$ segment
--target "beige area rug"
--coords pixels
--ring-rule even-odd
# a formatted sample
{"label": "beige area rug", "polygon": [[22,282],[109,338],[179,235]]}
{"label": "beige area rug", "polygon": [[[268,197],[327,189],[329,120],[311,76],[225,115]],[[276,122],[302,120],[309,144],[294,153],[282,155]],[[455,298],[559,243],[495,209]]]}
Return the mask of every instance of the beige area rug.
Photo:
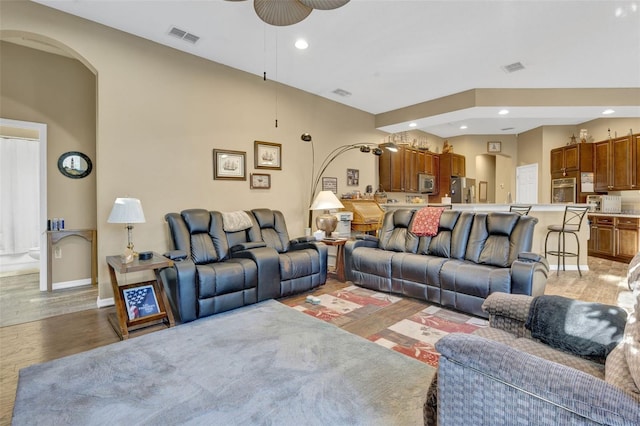
{"label": "beige area rug", "polygon": [[39,273],[0,277],[0,327],[2,327],[34,321],[69,313],[97,308],[98,287],[90,285],[58,290],[51,292],[43,292],[39,290]]}

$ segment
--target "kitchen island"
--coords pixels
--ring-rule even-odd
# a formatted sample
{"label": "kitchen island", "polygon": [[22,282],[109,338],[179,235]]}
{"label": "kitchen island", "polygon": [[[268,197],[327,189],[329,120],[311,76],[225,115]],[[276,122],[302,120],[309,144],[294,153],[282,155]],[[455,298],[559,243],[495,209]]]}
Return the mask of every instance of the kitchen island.
{"label": "kitchen island", "polygon": [[[544,244],[549,225],[558,225],[562,224],[566,204],[533,204],[529,215],[537,218],[538,222],[535,228],[532,246],[532,252],[544,255]],[[428,206],[451,206],[452,210],[479,212],[508,212],[511,204],[460,204],[456,203],[448,205],[440,204],[392,203],[380,204],[385,211],[399,209],[418,209]],[[588,249],[590,234],[589,225],[585,214],[578,236],[580,247],[579,265],[581,271],[588,271]],[[566,252],[577,252],[575,237],[567,236],[566,241]],[[557,250],[558,233],[553,233],[549,238],[548,250]],[[566,271],[577,271],[575,259],[567,257],[566,264]],[[558,258],[549,255],[548,259],[551,270],[556,270],[558,265]],[[575,204],[581,206],[588,206],[585,204]]]}

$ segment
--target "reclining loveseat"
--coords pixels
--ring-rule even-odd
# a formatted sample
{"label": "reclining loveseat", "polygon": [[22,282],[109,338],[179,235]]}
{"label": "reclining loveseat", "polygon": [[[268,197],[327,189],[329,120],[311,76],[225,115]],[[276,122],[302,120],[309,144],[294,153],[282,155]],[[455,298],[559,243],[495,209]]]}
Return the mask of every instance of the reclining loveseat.
{"label": "reclining loveseat", "polygon": [[357,285],[379,291],[402,294],[486,318],[487,314],[482,309],[482,303],[493,291],[537,296],[544,293],[549,268],[545,257],[529,252],[532,246],[533,232],[537,221],[534,217],[505,212],[477,213],[446,210],[442,212],[436,235],[419,237],[410,231],[416,209],[398,209],[385,213],[379,238],[367,235],[358,236],[356,240],[347,242],[345,249],[345,270],[347,279]]}
{"label": "reclining loveseat", "polygon": [[173,311],[182,323],[269,299],[281,297],[310,290],[326,282],[327,270],[327,246],[308,237],[290,240],[282,212],[264,209],[242,212],[224,213],[202,209],[191,209],[165,215],[174,249],[164,255],[174,261],[174,266],[159,271]]}

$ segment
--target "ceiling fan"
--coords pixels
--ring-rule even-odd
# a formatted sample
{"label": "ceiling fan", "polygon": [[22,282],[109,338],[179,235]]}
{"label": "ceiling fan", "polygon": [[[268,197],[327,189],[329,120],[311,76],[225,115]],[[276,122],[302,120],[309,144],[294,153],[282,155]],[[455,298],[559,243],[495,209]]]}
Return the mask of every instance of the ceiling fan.
{"label": "ceiling fan", "polygon": [[[350,0],[254,0],[254,9],[259,18],[270,25],[279,26],[286,26],[295,24],[305,19],[314,9],[325,10],[332,10],[344,6]],[[244,0],[226,0],[229,1],[246,1]]]}

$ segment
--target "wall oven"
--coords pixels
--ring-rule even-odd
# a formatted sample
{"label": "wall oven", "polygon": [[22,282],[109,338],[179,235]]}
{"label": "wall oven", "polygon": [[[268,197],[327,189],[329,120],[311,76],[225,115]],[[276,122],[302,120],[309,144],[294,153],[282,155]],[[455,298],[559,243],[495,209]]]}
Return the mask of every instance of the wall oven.
{"label": "wall oven", "polygon": [[576,178],[562,178],[558,179],[552,179],[552,188],[551,199],[552,203],[575,203],[576,199]]}

